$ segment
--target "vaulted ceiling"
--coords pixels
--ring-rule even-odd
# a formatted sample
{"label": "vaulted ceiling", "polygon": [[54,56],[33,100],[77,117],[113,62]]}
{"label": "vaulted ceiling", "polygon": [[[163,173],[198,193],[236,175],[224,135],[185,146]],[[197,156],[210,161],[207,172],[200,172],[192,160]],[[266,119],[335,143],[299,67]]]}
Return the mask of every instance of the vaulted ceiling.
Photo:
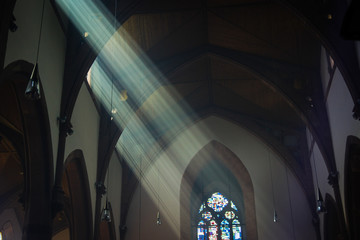
{"label": "vaulted ceiling", "polygon": [[150,2],[140,2],[133,13],[122,25],[121,30],[125,29],[132,38],[165,76],[164,89],[171,85],[181,96],[180,101],[185,101],[196,114],[206,111],[219,111],[252,123],[281,141],[293,139],[288,144],[301,143],[308,118],[307,114],[316,98],[322,98],[322,92],[319,72],[320,54],[320,43],[305,23],[284,6],[275,1],[187,1],[175,2],[154,1]]}
{"label": "vaulted ceiling", "polygon": [[[164,91],[178,94],[176,99],[179,103],[188,105],[189,113],[195,119],[212,114],[218,115],[235,122],[248,129],[265,141],[284,158],[287,164],[299,178],[310,199],[314,197],[306,133],[306,128],[311,131],[321,150],[330,169],[334,167],[333,149],[320,75],[320,55],[322,44],[335,60],[343,75],[354,100],[359,98],[360,83],[356,80],[360,73],[353,44],[343,40],[339,33],[346,6],[335,1],[237,0],[190,0],[176,1],[154,0],[149,1],[131,0],[121,0],[114,4],[114,0],[102,0],[109,10],[114,13],[115,6],[117,19],[121,25],[119,32],[125,29],[127,32],[165,77],[162,81],[158,93]],[[67,48],[61,104],[61,115],[69,123],[78,92],[92,63],[97,55],[79,36],[79,33],[71,23],[66,27],[67,21],[63,21],[67,39]],[[2,136],[0,148],[0,172],[13,156],[14,147]],[[101,161],[100,168],[103,176],[98,176],[97,180],[104,178],[107,161]],[[151,103],[151,96],[145,104],[152,104],[156,109],[156,103]],[[110,157],[105,151],[112,151],[106,147],[103,156]],[[132,194],[126,193],[124,198],[130,198]],[[0,118],[2,126],[9,127]],[[141,114],[141,106],[138,106],[138,114]],[[162,141],[162,136],[157,136],[158,141]],[[122,192],[131,191],[131,186]],[[56,11],[61,12],[59,8],[55,7]],[[128,93],[131,99],[131,88]]]}
{"label": "vaulted ceiling", "polygon": [[[285,5],[276,1],[224,1],[151,1],[139,2],[134,11],[123,23],[119,30],[120,35],[125,30],[150,59],[165,77],[157,94],[168,92],[177,96],[177,104],[186,104],[194,119],[211,114],[219,115],[237,123],[256,134],[265,141],[283,157],[301,180],[304,188],[308,191],[309,198],[313,197],[310,166],[306,138],[306,128],[313,129],[315,136],[319,130],[329,131],[325,108],[323,104],[323,95],[319,69],[321,45],[318,38],[307,24]],[[331,141],[326,141],[323,147],[332,150]],[[151,102],[151,97],[144,103],[156,107],[156,101]],[[128,88],[130,99],[133,93]],[[155,117],[147,121],[157,121]],[[161,142],[161,135],[157,138]]]}
{"label": "vaulted ceiling", "polygon": [[[306,129],[309,129],[323,154],[329,170],[335,168],[335,162],[320,73],[320,63],[321,45],[325,47],[337,64],[344,76],[354,99],[358,99],[359,85],[355,80],[360,68],[352,66],[357,62],[353,44],[343,41],[340,30],[346,6],[333,1],[311,1],[231,0],[139,1],[128,0],[119,1],[103,0],[110,12],[115,13],[120,24],[118,31],[120,35],[125,31],[163,75],[157,94],[166,93],[176,94],[177,104],[187,105],[187,114],[196,119],[212,114],[219,115],[239,124],[260,137],[281,155],[300,180],[308,196],[309,201],[314,200],[314,195],[306,134]],[[97,54],[84,44],[79,49],[79,40],[77,30],[71,24],[68,30],[68,48],[64,82],[62,105],[62,115],[71,115],[74,100],[71,93],[76,92]],[[122,206],[123,220],[126,215],[126,205],[131,197],[132,185],[124,183]],[[144,104],[156,108],[151,96]],[[167,144],[161,134],[156,136],[159,143]],[[136,106],[134,110],[141,116],[142,106]],[[108,161],[104,161],[102,168],[103,178]],[[128,88],[129,102],[133,93]],[[158,129],[152,129],[157,133],[167,133]],[[155,118],[145,120],[151,125],[152,120],[156,122]]]}

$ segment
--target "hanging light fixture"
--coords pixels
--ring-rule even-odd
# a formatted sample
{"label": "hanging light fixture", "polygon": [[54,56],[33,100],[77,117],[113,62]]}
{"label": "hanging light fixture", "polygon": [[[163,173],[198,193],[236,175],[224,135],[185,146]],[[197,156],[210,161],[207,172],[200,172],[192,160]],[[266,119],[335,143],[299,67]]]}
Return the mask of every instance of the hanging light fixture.
{"label": "hanging light fixture", "polygon": [[321,213],[326,212],[326,208],[324,202],[323,203],[323,198],[320,190],[318,186],[318,191],[316,203],[317,203],[317,207],[316,208],[317,213]]}
{"label": "hanging light fixture", "polygon": [[107,197],[106,199],[106,203],[104,208],[102,212],[101,221],[111,222],[111,218],[109,206],[110,202],[109,204]]}
{"label": "hanging light fixture", "polygon": [[273,184],[272,169],[271,164],[270,149],[268,149],[269,168],[270,174],[271,187],[272,191],[273,208],[273,222],[276,223],[278,222],[278,217],[275,205],[275,203],[274,188]]}
{"label": "hanging light fixture", "polygon": [[320,190],[318,180],[317,171],[315,158],[313,150],[314,148],[315,141],[313,139],[311,150],[311,155],[313,159],[314,169],[316,181],[317,192],[316,207],[316,211],[318,214],[321,213],[326,212],[326,208],[324,202],[323,203],[323,198]]}
{"label": "hanging light fixture", "polygon": [[157,204],[158,211],[156,217],[157,215],[156,219],[156,223],[157,225],[161,225],[162,223],[160,215],[160,198],[159,194],[160,184],[160,176],[159,169],[155,166],[154,166],[157,172],[157,182],[158,180],[157,184],[158,188],[156,192]]}
{"label": "hanging light fixture", "polygon": [[157,215],[157,223],[156,221],[157,225],[161,225],[162,224],[160,216],[160,212],[158,210]]}
{"label": "hanging light fixture", "polygon": [[[107,168],[106,180],[108,189],[106,192],[106,200],[104,208],[101,215],[101,221],[111,222],[111,216],[109,206],[110,208],[110,204],[108,200],[109,184],[109,170],[111,158],[110,157]],[[111,82],[110,105],[110,129],[112,128],[112,122],[114,118],[114,114],[117,112],[115,108],[113,108],[113,86],[114,88],[113,78]],[[85,31],[84,37],[87,37],[88,35],[87,31],[86,33]],[[114,29],[115,27],[115,23],[116,19],[115,19],[114,20]],[[115,10],[116,8],[116,0],[115,1]],[[109,135],[110,141],[111,139],[111,135]],[[116,14],[115,16],[115,18],[116,18]],[[116,13],[116,9],[115,12]]]}
{"label": "hanging light fixture", "polygon": [[274,207],[273,217],[273,221],[274,223],[278,222],[278,218],[277,213],[275,208]]}
{"label": "hanging light fixture", "polygon": [[38,64],[39,51],[40,47],[42,28],[44,12],[45,0],[43,0],[42,13],[41,18],[39,35],[37,49],[36,60],[34,65],[33,70],[26,88],[25,93],[25,97],[28,99],[33,100],[37,100],[41,98],[40,91],[40,78]]}
{"label": "hanging light fixture", "polygon": [[[104,208],[101,215],[101,221],[104,221],[111,222],[110,208],[110,204],[108,200],[108,189],[106,192],[106,200]],[[108,165],[107,174],[107,185],[109,189],[109,167]]]}
{"label": "hanging light fixture", "polygon": [[32,73],[25,91],[25,97],[30,100],[37,100],[41,98],[40,91],[40,85],[39,87],[40,80],[38,68],[38,63],[36,62],[33,69]]}

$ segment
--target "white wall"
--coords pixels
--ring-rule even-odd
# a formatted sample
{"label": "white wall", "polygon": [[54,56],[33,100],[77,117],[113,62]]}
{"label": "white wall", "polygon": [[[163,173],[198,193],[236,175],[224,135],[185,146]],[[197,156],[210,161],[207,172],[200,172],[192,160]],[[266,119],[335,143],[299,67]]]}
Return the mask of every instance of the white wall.
{"label": "white wall", "polygon": [[[63,32],[58,22],[53,9],[49,1],[45,0],[45,6],[38,62],[41,82],[44,90],[49,115],[54,161],[56,159],[58,140],[58,132],[57,117],[59,116],[63,75],[64,62],[65,56],[66,40]],[[24,60],[30,63],[34,64],[36,60],[37,47],[39,38],[40,26],[43,0],[18,0],[15,5],[14,14],[18,28],[16,32],[9,32],[5,60],[5,67],[12,62],[19,60]]]}
{"label": "white wall", "polygon": [[[286,170],[285,166],[278,156],[270,152],[272,167],[275,202],[279,219],[278,223],[273,223],[273,208],[269,162],[269,151],[266,145],[256,137],[244,129],[228,121],[212,116],[194,124],[180,133],[164,152],[160,153],[153,168],[146,171],[142,180],[143,191],[139,195],[139,187],[136,191],[129,212],[127,222],[128,228],[127,239],[137,238],[139,233],[139,215],[141,215],[141,239],[148,239],[148,237],[163,239],[167,238],[180,239],[180,214],[181,208],[179,200],[181,192],[180,187],[182,177],[187,166],[196,153],[211,140],[216,140],[223,144],[236,154],[246,167],[252,180],[255,196],[255,207],[257,223],[258,239],[315,239],[315,233],[312,223],[311,211],[302,188],[290,171]],[[164,223],[160,226],[156,226],[156,213],[159,208]]]}

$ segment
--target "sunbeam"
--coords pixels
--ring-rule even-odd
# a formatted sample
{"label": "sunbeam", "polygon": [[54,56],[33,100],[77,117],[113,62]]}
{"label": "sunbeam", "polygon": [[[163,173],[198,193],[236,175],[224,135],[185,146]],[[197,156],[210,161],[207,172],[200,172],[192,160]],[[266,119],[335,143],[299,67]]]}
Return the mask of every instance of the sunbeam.
{"label": "sunbeam", "polygon": [[[183,148],[178,146],[178,152],[166,152],[161,161],[153,162],[159,155],[171,142],[174,138],[185,126],[189,126],[196,117],[191,108],[182,101],[177,101],[182,98],[173,87],[163,87],[166,83],[166,79],[157,69],[126,32],[122,27],[114,28],[114,17],[107,11],[105,7],[92,1],[74,1],[58,0],[57,2],[81,32],[88,32],[87,40],[95,52],[99,52],[98,56],[92,66],[88,76],[93,92],[102,103],[118,126],[123,132],[116,147],[133,171],[142,182],[142,186],[147,192],[154,202],[160,201],[161,215],[168,220],[174,232],[179,235],[181,205],[178,210],[169,209],[167,202],[179,202],[178,195],[179,188],[173,186],[178,185],[175,179],[180,179],[183,173],[178,169],[186,169],[185,163],[178,161],[177,155],[187,151]],[[203,139],[209,134],[209,130],[204,128],[194,132],[191,136],[187,136],[188,140],[194,148],[200,146],[199,139]],[[159,199],[158,187],[151,176],[157,176],[166,195]],[[125,101],[120,97],[122,89],[128,92],[128,99]],[[189,185],[188,191],[181,192],[190,198],[191,188]]]}

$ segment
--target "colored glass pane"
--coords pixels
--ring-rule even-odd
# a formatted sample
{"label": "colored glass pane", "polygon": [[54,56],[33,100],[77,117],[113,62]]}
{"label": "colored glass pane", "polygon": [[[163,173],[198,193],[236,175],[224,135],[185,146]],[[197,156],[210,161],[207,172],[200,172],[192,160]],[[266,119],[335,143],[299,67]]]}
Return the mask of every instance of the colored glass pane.
{"label": "colored glass pane", "polygon": [[[199,210],[199,214],[201,219],[198,223],[197,230],[197,240],[242,240],[242,229],[240,224],[237,208],[234,203],[226,198],[225,196],[218,192],[214,192],[207,200],[207,202],[201,204]],[[230,202],[231,209],[222,212]],[[208,210],[211,208],[213,210]]]}
{"label": "colored glass pane", "polygon": [[216,212],[221,212],[223,209],[228,203],[228,199],[221,194],[222,193],[216,192],[209,198],[207,202],[208,206],[214,210]]}
{"label": "colored glass pane", "polygon": [[235,220],[233,220],[232,224],[233,240],[240,240],[242,239],[242,235],[240,223],[236,218]]}
{"label": "colored glass pane", "polygon": [[227,220],[223,220],[221,223],[221,228],[220,226],[221,234],[221,239],[224,240],[230,240],[230,230],[231,230],[229,226],[229,222]]}
{"label": "colored glass pane", "polygon": [[228,221],[224,219],[221,223],[223,225],[229,225],[229,222]]}
{"label": "colored glass pane", "polygon": [[234,225],[232,226],[233,236],[233,240],[240,240],[242,239],[241,226],[239,225]]}
{"label": "colored glass pane", "polygon": [[206,223],[202,220],[198,223],[197,232],[197,239],[200,240],[207,240],[207,234]]}
{"label": "colored glass pane", "polygon": [[231,201],[230,200],[231,205],[231,209],[232,208],[237,211],[238,210],[234,203]]}
{"label": "colored glass pane", "polygon": [[213,219],[211,222],[210,220],[209,232],[208,230],[209,234],[209,240],[217,240],[218,231],[218,227],[215,221]]}
{"label": "colored glass pane", "polygon": [[211,213],[207,211],[208,212],[204,212],[202,215],[202,218],[208,221],[211,220],[212,216],[212,214]]}
{"label": "colored glass pane", "polygon": [[201,213],[205,207],[205,203],[203,203],[200,208],[199,211],[199,213]]}
{"label": "colored glass pane", "polygon": [[197,230],[197,239],[200,240],[206,240],[206,228],[202,227],[198,227]]}
{"label": "colored glass pane", "polygon": [[233,219],[235,217],[235,213],[232,211],[226,211],[225,214],[225,218],[229,219]]}

